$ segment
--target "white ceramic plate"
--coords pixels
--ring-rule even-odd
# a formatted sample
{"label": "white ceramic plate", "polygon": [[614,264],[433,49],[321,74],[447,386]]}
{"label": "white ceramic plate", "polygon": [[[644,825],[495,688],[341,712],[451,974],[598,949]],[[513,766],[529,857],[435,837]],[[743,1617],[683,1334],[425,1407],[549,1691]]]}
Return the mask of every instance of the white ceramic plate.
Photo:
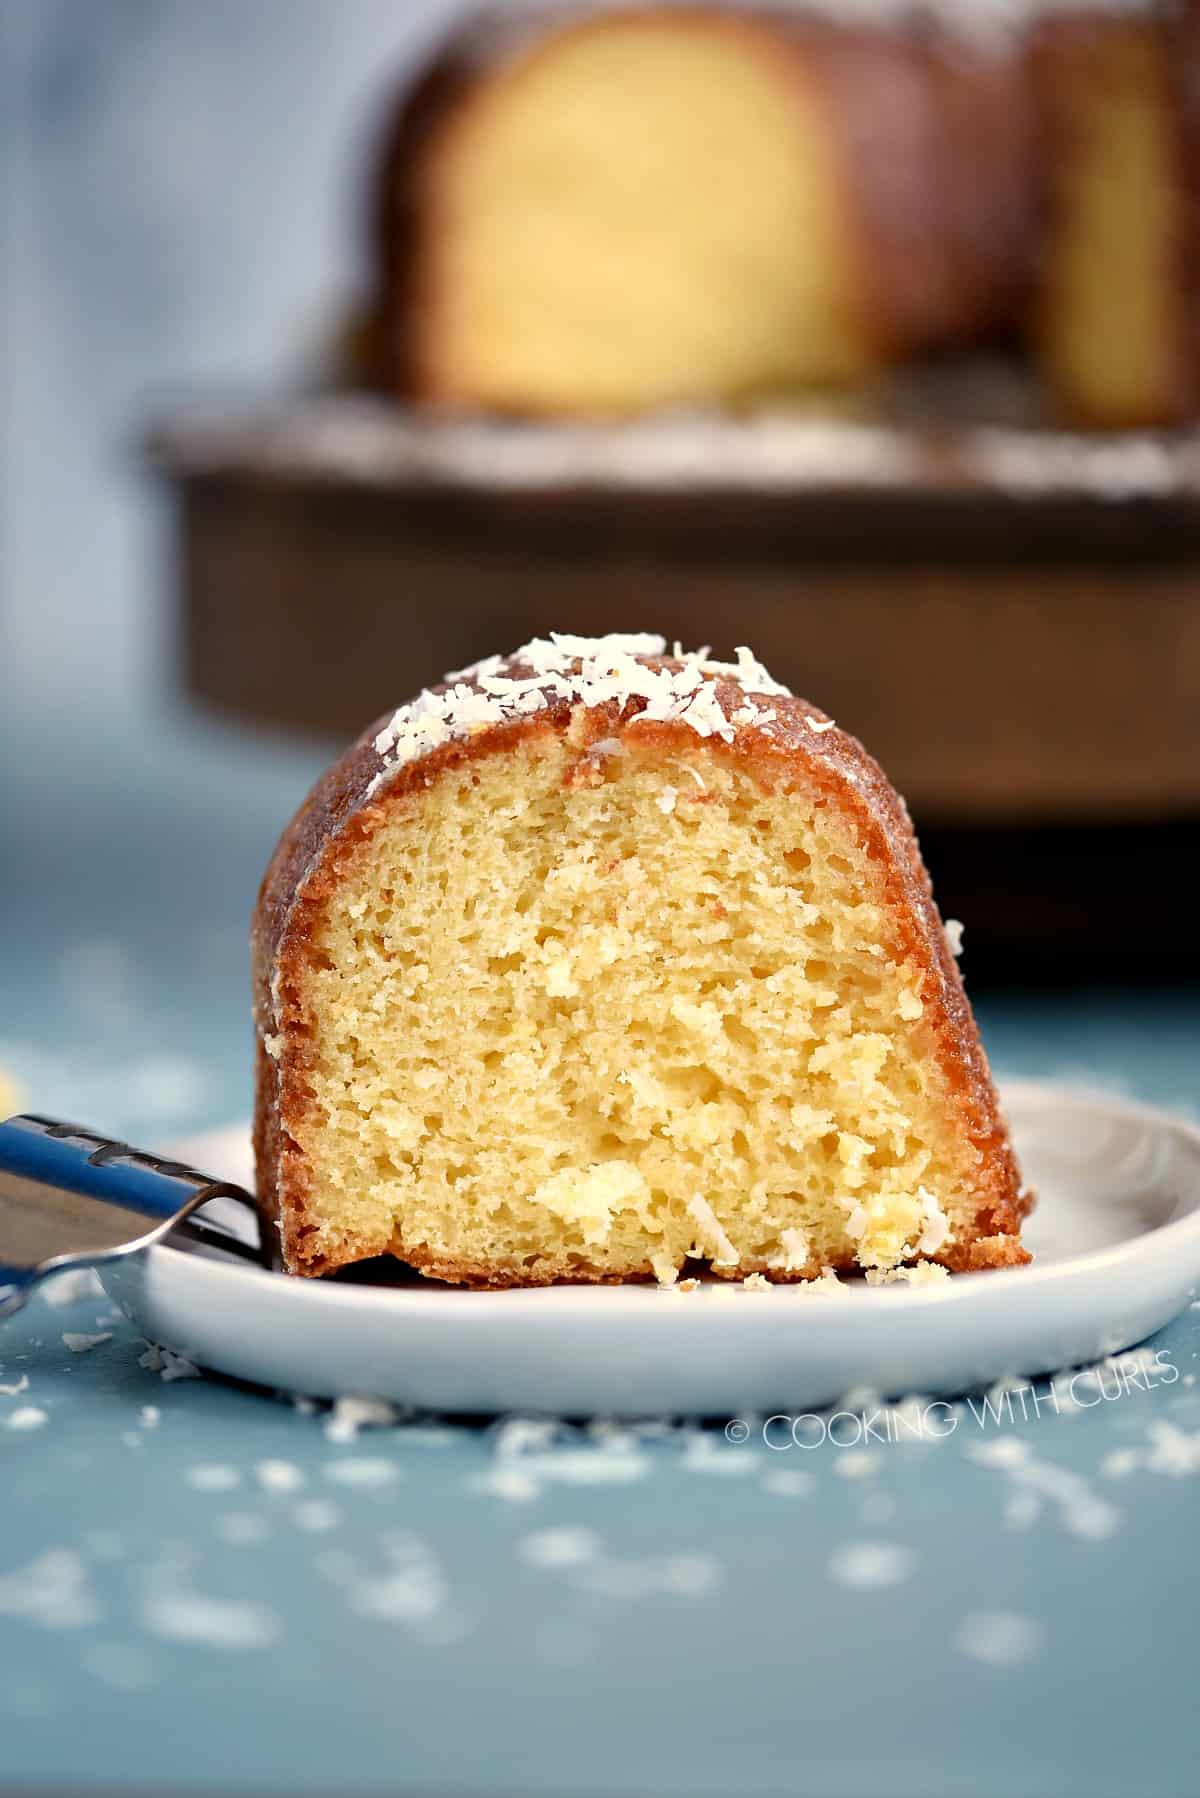
{"label": "white ceramic plate", "polygon": [[[177,1349],[202,1366],[277,1388],[325,1397],[358,1392],[435,1410],[488,1413],[528,1409],[567,1415],[732,1414],[744,1409],[792,1412],[830,1403],[853,1387],[949,1396],[1008,1375],[1040,1375],[1125,1350],[1162,1326],[1189,1302],[1200,1285],[1200,1129],[1160,1112],[1098,1094],[1017,1081],[1002,1093],[1025,1175],[1040,1195],[1025,1235],[1037,1259],[1031,1268],[957,1277],[930,1287],[854,1285],[828,1297],[790,1286],[766,1291],[711,1285],[683,1295],[645,1287],[566,1287],[478,1293],[428,1284],[367,1286],[290,1279],[208,1250],[163,1246],[102,1269],[104,1286],[149,1337]],[[248,1134],[226,1131],[176,1147],[205,1170],[249,1184]]]}

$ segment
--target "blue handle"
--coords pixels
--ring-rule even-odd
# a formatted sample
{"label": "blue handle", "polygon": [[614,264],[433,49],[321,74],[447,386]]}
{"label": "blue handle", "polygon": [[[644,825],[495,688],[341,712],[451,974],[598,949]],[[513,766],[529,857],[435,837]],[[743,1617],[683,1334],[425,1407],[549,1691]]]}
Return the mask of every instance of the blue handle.
{"label": "blue handle", "polygon": [[207,1177],[178,1163],[156,1160],[102,1135],[42,1118],[20,1115],[0,1124],[0,1174],[7,1173],[46,1186],[105,1201],[159,1222],[172,1217],[195,1189],[210,1183]]}

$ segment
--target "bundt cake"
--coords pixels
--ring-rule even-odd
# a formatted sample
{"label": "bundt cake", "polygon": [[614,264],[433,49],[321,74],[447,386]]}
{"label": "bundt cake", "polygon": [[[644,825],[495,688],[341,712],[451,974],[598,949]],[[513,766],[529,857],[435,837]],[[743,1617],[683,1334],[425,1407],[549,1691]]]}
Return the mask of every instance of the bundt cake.
{"label": "bundt cake", "polygon": [[289,1271],[312,1276],[385,1253],[442,1280],[496,1286],[674,1277],[691,1257],[720,1275],[796,1282],[835,1269],[890,1270],[923,1258],[955,1271],[1023,1263],[1020,1226],[1027,1204],[966,997],[903,803],[862,747],[813,706],[788,694],[744,648],[730,665],[647,636],[552,636],[458,674],[373,725],[320,782],[286,831],[264,880],[254,925],[257,1068],[256,1149],[260,1200]]}
{"label": "bundt cake", "polygon": [[1200,342],[1195,261],[1200,224],[1194,189],[1189,189],[1186,91],[1200,76],[1191,64],[1200,47],[1182,20],[1172,26],[1161,13],[1131,18],[1072,15],[1045,20],[1036,34],[1031,62],[1042,138],[1041,265],[1032,325],[1039,363],[1062,415],[1100,429],[1178,424],[1196,413]]}
{"label": "bundt cake", "polygon": [[691,402],[737,403],[765,395],[857,384],[903,351],[977,333],[1009,313],[1029,271],[1032,131],[1021,57],[940,36],[845,26],[811,17],[741,8],[650,6],[639,10],[491,13],[455,35],[416,90],[400,99],[381,158],[375,229],[383,273],[382,329],[401,391],[432,407],[558,414],[620,414]]}
{"label": "bundt cake", "polygon": [[1104,428],[1170,425],[1196,416],[1200,400],[1200,35],[1196,0],[1105,0],[1067,12],[1054,0],[1020,6],[881,6],[871,21],[841,22],[817,9],[677,5],[494,7],[455,31],[420,81],[391,104],[373,182],[370,229],[378,292],[365,317],[357,362],[394,391],[428,409],[558,416],[627,415],[679,404],[738,406],[805,392],[862,398],[892,366],[982,338],[1026,350],[1050,405],[1065,421]]}

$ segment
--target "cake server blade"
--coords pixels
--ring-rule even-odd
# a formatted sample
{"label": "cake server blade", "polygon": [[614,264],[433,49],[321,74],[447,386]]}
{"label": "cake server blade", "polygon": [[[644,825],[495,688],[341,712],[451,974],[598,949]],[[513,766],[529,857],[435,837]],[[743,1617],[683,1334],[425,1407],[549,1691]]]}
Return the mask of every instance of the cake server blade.
{"label": "cake server blade", "polygon": [[[190,1216],[214,1198],[228,1198],[254,1208],[254,1197],[239,1186],[213,1178],[185,1164],[153,1156],[109,1136],[65,1122],[34,1115],[20,1115],[0,1124],[0,1319],[21,1307],[39,1280],[68,1269],[87,1267],[144,1249],[178,1228],[188,1229]],[[233,1237],[224,1237],[222,1246],[260,1260],[259,1253]],[[189,1227],[209,1240],[216,1234],[208,1224]]]}

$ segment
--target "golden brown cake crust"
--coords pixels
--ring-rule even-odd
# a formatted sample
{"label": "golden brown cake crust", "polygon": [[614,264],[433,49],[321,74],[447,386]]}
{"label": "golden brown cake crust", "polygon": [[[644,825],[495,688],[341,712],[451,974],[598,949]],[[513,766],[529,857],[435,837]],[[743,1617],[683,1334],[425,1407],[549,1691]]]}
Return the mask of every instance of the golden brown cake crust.
{"label": "golden brown cake crust", "polygon": [[[266,1225],[279,1233],[285,1265],[294,1273],[318,1274],[377,1253],[377,1245],[347,1243],[336,1261],[305,1246],[317,1227],[309,1220],[308,1168],[295,1136],[312,1096],[306,1078],[307,1033],[303,983],[323,909],[337,893],[342,870],[359,845],[384,823],[391,810],[450,770],[541,735],[567,735],[573,706],[553,697],[544,709],[521,721],[485,727],[465,740],[449,742],[384,774],[375,739],[389,719],[377,720],[321,778],[284,833],[262,883],[251,932],[258,1081],[254,1133],[259,1199]],[[770,736],[754,726],[738,725],[731,740],[704,739],[706,754],[741,767],[766,790],[798,777],[827,796],[852,820],[860,846],[883,872],[884,899],[899,950],[922,970],[933,1042],[961,1128],[980,1154],[978,1189],[984,1200],[973,1227],[935,1258],[954,1271],[1019,1264],[1030,1258],[1019,1242],[1020,1223],[1029,1209],[962,981],[945,936],[906,808],[878,766],[853,737],[835,727],[814,731],[826,716],[802,699],[770,695],[774,718]],[[686,723],[639,720],[645,701],[635,698],[587,710],[573,770],[582,768],[588,745],[635,728],[638,746],[667,754],[696,749],[699,738]],[[437,1278],[483,1285],[524,1285],[561,1279],[587,1282],[612,1278],[577,1266],[535,1276],[435,1259],[405,1250],[404,1259]],[[713,682],[726,717],[744,705],[749,688],[720,676]],[[512,657],[500,666],[503,675],[527,679],[531,667]],[[639,657],[649,668],[675,670],[682,665],[667,657]]]}
{"label": "golden brown cake crust", "polygon": [[562,4],[513,14],[492,7],[469,18],[449,36],[414,87],[406,84],[389,106],[369,197],[370,255],[379,275],[372,334],[382,384],[404,397],[435,404],[470,403],[470,397],[441,392],[425,349],[438,332],[442,309],[432,276],[438,219],[434,189],[441,151],[488,83],[530,54],[541,54],[565,28],[602,32],[621,22],[668,20],[734,36],[820,98],[843,174],[847,215],[853,226],[864,323],[881,356],[977,337],[1012,323],[1030,280],[1033,254],[1034,128],[1024,48],[1018,40],[981,49],[953,33],[895,26],[883,29],[762,8],[628,6],[597,10]]}

